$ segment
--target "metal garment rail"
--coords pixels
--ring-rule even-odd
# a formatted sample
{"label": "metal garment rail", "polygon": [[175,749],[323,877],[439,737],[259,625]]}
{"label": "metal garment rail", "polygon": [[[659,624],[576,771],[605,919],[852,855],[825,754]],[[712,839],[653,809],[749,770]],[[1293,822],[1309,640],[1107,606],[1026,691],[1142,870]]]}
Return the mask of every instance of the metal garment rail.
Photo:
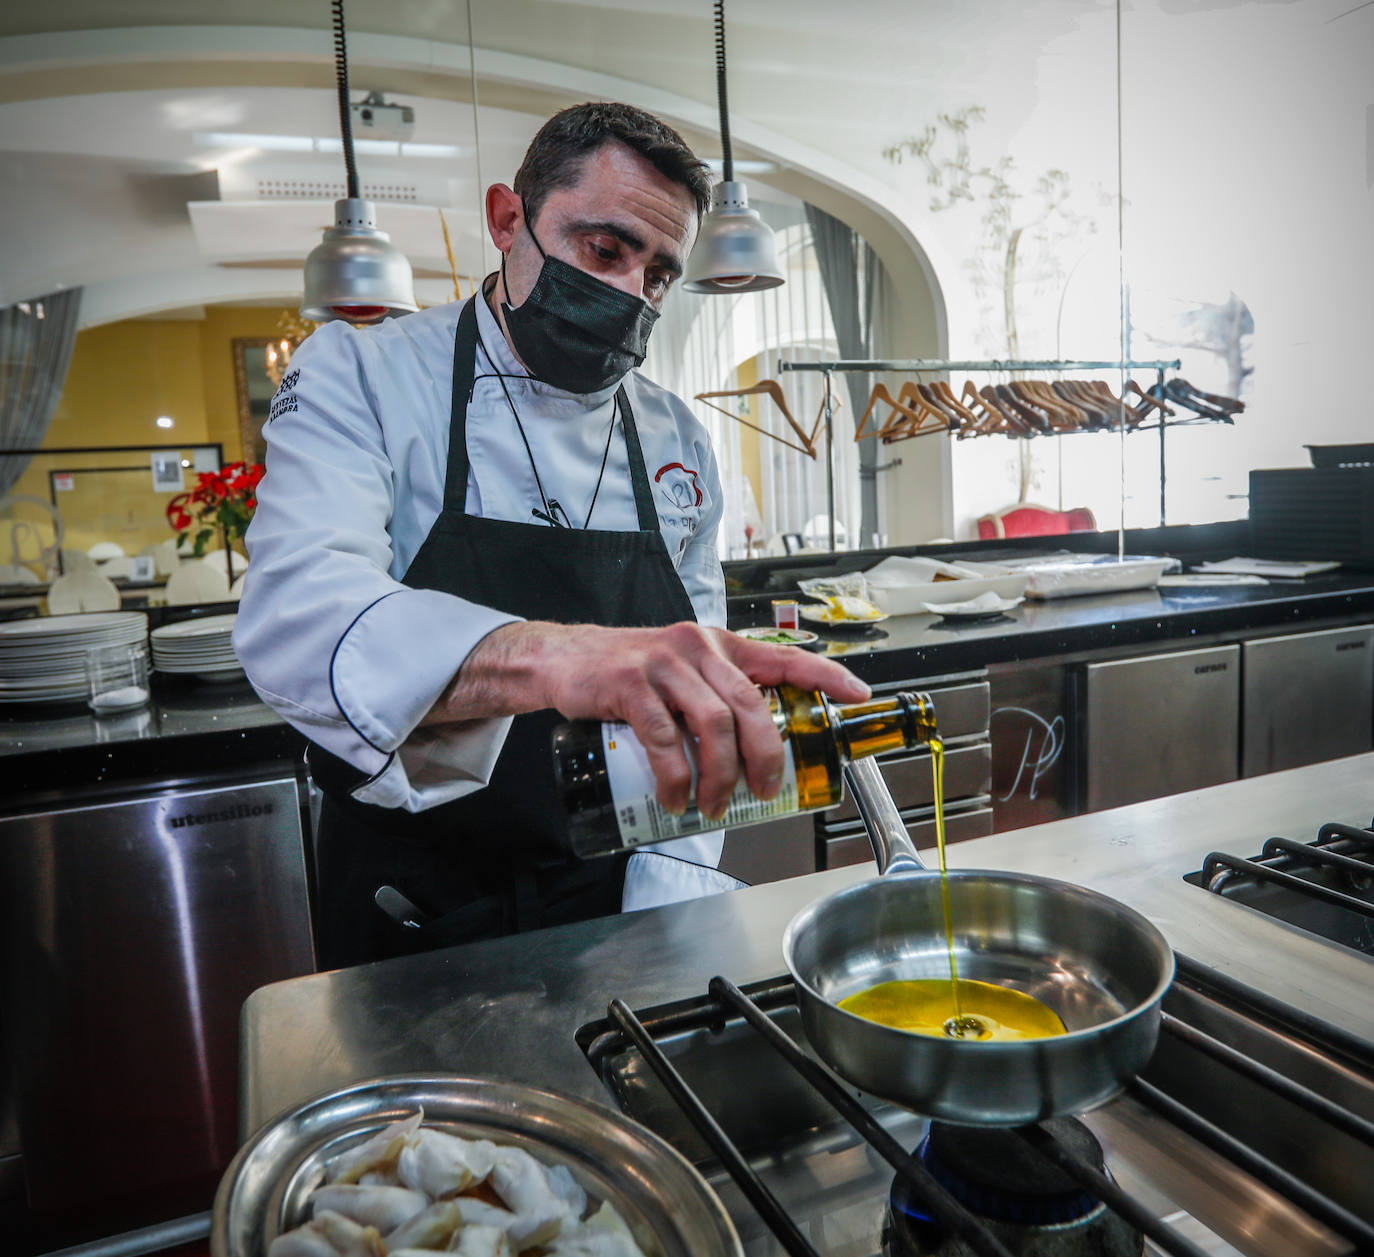
{"label": "metal garment rail", "polygon": [[[1007,1251],[1002,1243],[937,1182],[844,1088],[832,1074],[801,1050],[751,999],[719,975],[711,980],[708,991],[722,1011],[734,1011],[752,1027],[892,1166],[939,1223],[960,1237],[976,1254],[1003,1257]],[[760,1215],[793,1257],[817,1257],[812,1247],[627,1006],[617,999],[609,1005],[609,1016],[634,1043],[674,1099],[710,1145]],[[1050,1131],[1040,1126],[1020,1129],[1022,1138],[1173,1257],[1206,1257],[1205,1251],[1167,1226],[1105,1176],[1063,1147]]]}
{"label": "metal garment rail", "polygon": [[1000,371],[1035,370],[1134,369],[1176,370],[1181,367],[1181,360],[984,360],[906,359],[840,360],[805,362],[781,361],[777,364],[780,371],[861,372],[932,372],[946,370]]}
{"label": "metal garment rail", "polygon": [[[836,550],[834,505],[833,410],[833,373],[910,372],[918,373],[957,370],[1012,372],[1019,371],[1117,370],[1155,370],[1162,387],[1166,370],[1180,370],[1181,360],[1020,360],[887,359],[855,360],[836,359],[827,361],[778,361],[777,368],[783,372],[822,372],[825,377],[824,419],[826,432],[827,506],[830,522],[830,550]],[[1165,422],[1161,414],[1159,425],[1160,495],[1160,527],[1166,525],[1166,495]]]}

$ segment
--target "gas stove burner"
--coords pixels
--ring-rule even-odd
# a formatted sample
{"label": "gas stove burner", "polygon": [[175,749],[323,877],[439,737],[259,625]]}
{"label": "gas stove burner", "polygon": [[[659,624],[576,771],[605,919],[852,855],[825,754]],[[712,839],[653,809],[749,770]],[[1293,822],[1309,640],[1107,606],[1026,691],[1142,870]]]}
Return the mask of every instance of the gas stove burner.
{"label": "gas stove burner", "polygon": [[1188,874],[1183,880],[1356,951],[1374,957],[1374,830],[1335,822],[1322,825],[1314,842],[1304,843],[1281,837],[1269,838],[1258,855],[1245,858],[1217,850],[1208,855],[1200,871]]}
{"label": "gas stove burner", "polygon": [[[1144,1238],[1063,1172],[1040,1156],[1014,1130],[964,1127],[935,1122],[915,1153],[934,1178],[983,1222],[1013,1253],[1038,1257],[1141,1257]],[[893,1183],[883,1227],[884,1257],[963,1257],[974,1250],[933,1222],[900,1176]],[[1055,1119],[1042,1124],[1078,1159],[1103,1172],[1106,1166],[1100,1144],[1081,1120]]]}

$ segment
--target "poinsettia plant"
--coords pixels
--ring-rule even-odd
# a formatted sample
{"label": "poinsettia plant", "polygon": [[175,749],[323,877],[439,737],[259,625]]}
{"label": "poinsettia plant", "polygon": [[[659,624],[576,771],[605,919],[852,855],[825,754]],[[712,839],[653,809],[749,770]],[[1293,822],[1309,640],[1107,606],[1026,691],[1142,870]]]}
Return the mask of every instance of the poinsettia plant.
{"label": "poinsettia plant", "polygon": [[227,550],[246,533],[257,505],[257,487],[265,472],[263,464],[250,464],[240,461],[228,465],[216,472],[199,472],[197,486],[188,492],[178,494],[167,503],[166,514],[170,525],[178,534],[178,548],[190,545],[195,558],[203,556],[212,538],[219,533]]}

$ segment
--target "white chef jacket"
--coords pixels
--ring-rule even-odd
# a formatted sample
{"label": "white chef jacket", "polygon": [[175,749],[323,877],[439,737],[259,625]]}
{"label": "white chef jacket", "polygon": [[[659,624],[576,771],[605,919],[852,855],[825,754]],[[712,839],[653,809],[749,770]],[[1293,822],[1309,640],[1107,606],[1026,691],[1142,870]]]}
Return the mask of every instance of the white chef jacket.
{"label": "white chef jacket", "polygon": [[[368,775],[352,795],[359,801],[418,813],[486,785],[511,723],[509,717],[417,728],[472,649],[492,630],[519,618],[440,591],[409,588],[400,582],[441,510],[447,465],[454,341],[460,303],[454,302],[357,331],[342,321],[322,325],[294,354],[266,422],[267,468],[246,540],[250,564],[233,636],[236,651],[260,697],[309,738]],[[617,417],[598,492],[598,475],[614,410],[615,386],[588,395],[571,393],[533,379],[515,359],[486,301],[479,299],[476,380],[467,413],[469,472],[465,509],[473,516],[536,524],[531,510],[556,499],[575,527],[582,527],[595,493],[594,529],[638,529],[626,443]],[[701,624],[725,625],[724,583],[714,543],[723,507],[718,471],[707,431],[682,401],[633,371],[625,379],[665,544]],[[636,851],[627,874],[623,907],[647,907],[742,885],[717,870],[724,834],[717,832]],[[529,450],[510,411],[517,409]]]}

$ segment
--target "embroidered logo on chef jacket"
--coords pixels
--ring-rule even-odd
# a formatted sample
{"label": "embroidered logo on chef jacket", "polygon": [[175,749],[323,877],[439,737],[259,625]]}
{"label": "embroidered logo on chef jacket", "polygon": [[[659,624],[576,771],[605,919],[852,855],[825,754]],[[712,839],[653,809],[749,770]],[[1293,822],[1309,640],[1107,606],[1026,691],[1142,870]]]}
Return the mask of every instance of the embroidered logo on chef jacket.
{"label": "embroidered logo on chef jacket", "polygon": [[654,477],[659,503],[660,520],[665,530],[673,563],[677,566],[701,519],[703,498],[698,472],[679,462],[672,462],[660,467]]}
{"label": "embroidered logo on chef jacket", "polygon": [[298,409],[297,401],[293,390],[300,376],[300,370],[297,368],[288,373],[283,379],[271,402],[268,416],[264,423],[270,423],[281,415]]}

